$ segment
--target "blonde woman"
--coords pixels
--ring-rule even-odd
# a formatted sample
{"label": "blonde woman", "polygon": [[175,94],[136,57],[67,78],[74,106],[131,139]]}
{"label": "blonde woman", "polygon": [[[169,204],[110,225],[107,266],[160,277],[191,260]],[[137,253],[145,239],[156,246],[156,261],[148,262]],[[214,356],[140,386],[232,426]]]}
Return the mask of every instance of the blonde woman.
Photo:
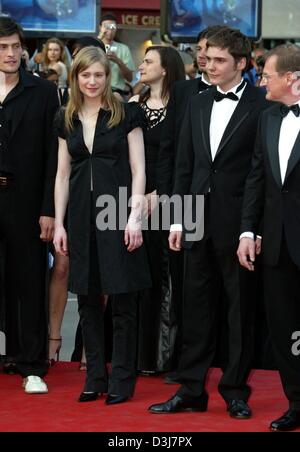
{"label": "blonde woman", "polygon": [[58,89],[65,89],[67,86],[68,73],[67,66],[67,60],[64,49],[64,44],[59,39],[54,37],[47,40],[43,49],[42,54],[42,66],[43,70],[52,69],[56,71],[59,77],[58,80]]}
{"label": "blonde woman", "polygon": [[[58,121],[59,153],[55,192],[56,221],[54,243],[57,252],[70,258],[69,289],[78,295],[79,309],[87,362],[87,375],[84,389],[79,398],[80,402],[96,400],[99,393],[109,392],[105,404],[114,404],[124,402],[133,395],[136,376],[136,292],[150,286],[149,276],[141,229],[141,199],[145,189],[145,164],[142,126],[143,122],[142,112],[136,104],[124,105],[113,96],[111,89],[111,75],[109,62],[104,52],[96,47],[88,47],[79,51],[75,58],[70,75],[70,98]],[[112,303],[113,333],[112,373],[108,381],[105,363],[103,332],[103,312],[99,299],[101,294],[114,295]],[[106,229],[96,224],[96,218],[101,210],[96,204],[102,194],[114,200],[117,212],[125,207],[125,226],[122,230],[118,225],[120,221]],[[131,208],[126,212],[125,202],[119,207],[119,190],[121,186],[133,200]],[[63,224],[67,203],[68,207],[68,238]]]}

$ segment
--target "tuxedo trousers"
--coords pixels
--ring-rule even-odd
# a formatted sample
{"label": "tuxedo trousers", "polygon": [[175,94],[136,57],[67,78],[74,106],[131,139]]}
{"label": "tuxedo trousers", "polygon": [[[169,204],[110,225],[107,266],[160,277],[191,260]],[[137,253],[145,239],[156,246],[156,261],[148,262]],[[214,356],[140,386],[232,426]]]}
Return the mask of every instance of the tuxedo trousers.
{"label": "tuxedo trousers", "polygon": [[279,261],[275,267],[265,266],[264,271],[264,288],[266,313],[275,360],[278,367],[284,391],[286,396],[289,401],[290,408],[300,411],[300,306],[300,269],[292,260],[289,253],[284,236],[283,236]]}
{"label": "tuxedo trousers", "polygon": [[[212,364],[216,352],[217,340],[219,334],[218,325],[221,302],[226,302],[225,310],[228,327],[228,357],[223,369],[223,374],[218,387],[219,391],[226,402],[235,399],[241,399],[247,401],[250,395],[250,388],[247,384],[253,352],[253,319],[254,315],[256,276],[240,267],[235,250],[220,251],[216,249],[210,236],[206,235],[202,240],[194,243],[191,249],[185,250],[184,287],[183,344],[180,360],[179,371],[182,385],[178,392],[179,396],[198,397],[205,391],[205,382],[208,370]],[[226,296],[222,296],[222,287]]]}
{"label": "tuxedo trousers", "polygon": [[4,324],[3,328],[6,336],[6,356],[12,358],[17,364],[18,370],[23,377],[34,375],[42,377],[47,373],[47,323],[46,288],[47,246],[38,237],[30,236],[28,232],[24,235],[22,220],[14,208],[13,197],[14,187],[0,188],[0,240],[2,245],[3,261],[2,289],[4,309],[0,309],[4,317],[0,323]]}

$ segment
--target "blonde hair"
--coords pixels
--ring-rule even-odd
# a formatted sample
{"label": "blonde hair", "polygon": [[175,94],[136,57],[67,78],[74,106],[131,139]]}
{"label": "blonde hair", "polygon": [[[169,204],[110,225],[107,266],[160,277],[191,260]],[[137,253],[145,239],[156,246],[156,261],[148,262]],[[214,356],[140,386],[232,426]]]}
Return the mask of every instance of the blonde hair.
{"label": "blonde hair", "polygon": [[106,76],[106,85],[102,97],[105,108],[111,112],[107,126],[109,128],[116,127],[124,117],[124,109],[121,101],[118,100],[114,95],[111,88],[111,71],[109,61],[105,53],[99,48],[93,46],[89,46],[82,49],[77,53],[72,66],[70,74],[70,97],[65,112],[65,124],[66,128],[69,132],[73,130],[74,126],[73,120],[75,115],[77,115],[82,108],[83,104],[83,95],[79,88],[78,79],[78,75],[94,63],[100,63],[104,68]]}
{"label": "blonde hair", "polygon": [[48,54],[49,46],[51,43],[56,44],[60,47],[60,56],[58,61],[64,62],[63,63],[68,67],[68,63],[66,54],[64,49],[64,45],[62,41],[59,39],[54,37],[49,39],[48,39],[45,44],[42,51],[42,60],[44,64],[44,65],[48,66],[50,63],[50,59],[49,61]]}

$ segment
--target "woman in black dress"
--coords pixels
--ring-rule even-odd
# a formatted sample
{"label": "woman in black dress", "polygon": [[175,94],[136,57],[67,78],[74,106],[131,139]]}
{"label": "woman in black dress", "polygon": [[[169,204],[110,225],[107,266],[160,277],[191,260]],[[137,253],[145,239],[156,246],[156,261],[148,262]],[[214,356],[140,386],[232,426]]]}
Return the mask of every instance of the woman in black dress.
{"label": "woman in black dress", "polygon": [[[140,293],[139,310],[138,363],[138,368],[144,375],[169,370],[172,365],[172,350],[175,338],[174,323],[172,319],[171,301],[172,297],[172,283],[171,285],[168,245],[168,232],[149,229],[143,233],[149,261],[153,285],[151,289],[144,290]],[[148,201],[148,215],[151,215],[155,205],[155,199],[157,184],[157,164],[162,130],[166,113],[166,109],[171,88],[176,81],[185,79],[184,65],[179,54],[174,48],[161,46],[151,46],[146,51],[144,59],[139,68],[141,76],[141,82],[148,86],[148,90],[142,95],[133,97],[131,101],[139,102],[147,117],[147,126],[144,132],[146,167],[146,197]],[[175,276],[181,278],[180,274]]]}
{"label": "woman in black dress", "polygon": [[[151,285],[141,230],[141,213],[145,182],[143,133],[141,127],[143,123],[142,111],[135,105],[124,105],[113,96],[110,86],[111,79],[109,62],[104,52],[96,47],[88,47],[77,53],[72,67],[70,79],[70,100],[58,119],[59,155],[55,191],[56,219],[54,242],[57,252],[70,256],[69,289],[78,295],[79,310],[87,361],[87,375],[84,389],[78,401],[84,402],[97,399],[99,393],[109,392],[105,403],[112,404],[123,402],[133,395],[136,375],[136,292]],[[101,294],[113,294],[112,314],[113,318],[113,345],[112,370],[109,383],[105,363],[103,328],[103,311],[99,301]],[[63,225],[67,202],[68,206],[68,238]],[[131,196],[133,201],[130,210],[127,203]],[[128,192],[120,195],[120,187]]]}

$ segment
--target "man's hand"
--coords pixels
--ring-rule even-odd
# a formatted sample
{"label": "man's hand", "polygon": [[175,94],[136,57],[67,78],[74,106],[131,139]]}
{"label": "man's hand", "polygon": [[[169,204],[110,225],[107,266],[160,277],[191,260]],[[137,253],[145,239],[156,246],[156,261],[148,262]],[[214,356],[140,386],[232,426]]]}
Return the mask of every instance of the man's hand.
{"label": "man's hand", "polygon": [[[254,271],[255,254],[260,254],[256,252],[256,245],[256,244],[254,240],[250,238],[245,237],[240,240],[240,241],[237,253],[239,260],[240,264],[244,267],[250,271]],[[260,253],[260,244],[257,248],[258,249]]]}
{"label": "man's hand", "polygon": [[54,232],[54,218],[45,216],[41,216],[39,220],[39,224],[41,229],[40,239],[45,242],[49,242],[49,241],[53,240]]}
{"label": "man's hand", "polygon": [[255,243],[255,247],[256,255],[260,255],[261,253],[261,249],[262,239],[261,237],[257,237]]}
{"label": "man's hand", "polygon": [[174,231],[170,232],[168,240],[170,249],[174,251],[180,251],[181,249],[182,231]]}
{"label": "man's hand", "polygon": [[123,63],[122,62],[115,53],[116,52],[108,51],[106,55],[107,55],[107,58],[111,61],[115,63],[119,66]]}

